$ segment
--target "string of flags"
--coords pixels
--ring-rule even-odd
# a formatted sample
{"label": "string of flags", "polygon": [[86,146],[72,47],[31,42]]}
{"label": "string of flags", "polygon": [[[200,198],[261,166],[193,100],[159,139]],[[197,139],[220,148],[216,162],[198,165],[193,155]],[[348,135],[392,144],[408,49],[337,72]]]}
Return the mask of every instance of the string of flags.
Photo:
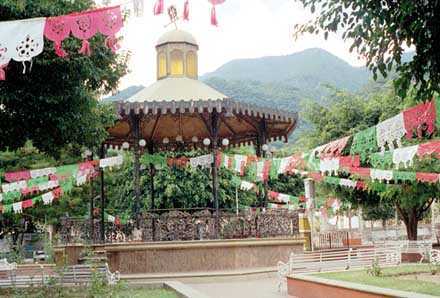
{"label": "string of flags", "polygon": [[[298,208],[300,202],[304,202],[305,200],[304,196],[298,197],[273,191],[268,191],[267,195],[270,202],[268,206],[270,208],[286,208],[292,210]],[[239,184],[239,189],[245,191],[252,191],[258,193],[258,188],[256,184],[251,182],[245,181],[240,179]]]}
{"label": "string of flags", "polygon": [[88,40],[94,36],[98,32],[105,36],[106,36],[105,45],[115,53],[119,48],[115,34],[123,27],[123,21],[120,6],[114,6],[77,13],[61,16],[47,18],[45,23],[44,34],[45,37],[54,42],[55,53],[60,57],[66,57],[68,54],[62,49],[62,42],[72,34],[75,37],[82,40],[82,46],[78,53],[90,56],[91,52],[90,44]]}
{"label": "string of flags", "polygon": [[[26,62],[30,62],[29,70],[32,70],[32,59],[43,52],[45,38],[54,43],[55,54],[60,57],[65,58],[69,56],[62,44],[64,40],[72,36],[82,41],[81,47],[78,49],[78,53],[89,56],[93,53],[89,40],[98,33],[105,36],[105,46],[115,53],[120,47],[116,35],[123,27],[123,18],[120,4],[115,6],[98,8],[80,12],[76,12],[66,15],[0,22],[0,80],[6,80],[6,70],[11,60],[23,63],[23,75],[27,70]],[[130,3],[136,16],[143,16],[144,6],[144,0],[129,0]],[[225,2],[225,0],[207,0],[212,4],[211,15],[211,25],[218,26],[216,10],[216,6]],[[164,13],[165,0],[157,0],[154,6],[154,14],[157,15]],[[184,0],[182,20],[189,21],[190,7],[189,0]]]}
{"label": "string of flags", "polygon": [[82,45],[78,52],[85,55],[91,55],[92,52],[89,41],[95,34],[99,33],[105,36],[105,45],[114,52],[119,48],[116,35],[123,26],[122,16],[120,6],[114,6],[73,13],[66,15],[44,18],[37,18],[3,22],[0,23],[0,80],[6,80],[6,68],[11,60],[23,63],[23,73],[27,72],[25,62],[31,62],[30,69],[32,66],[32,59],[42,53],[44,46],[44,37],[53,42],[56,55],[65,58],[69,55],[62,47],[62,42],[71,35],[81,40]]}
{"label": "string of flags", "polygon": [[123,217],[115,216],[111,215],[106,212],[104,214],[104,220],[110,223],[112,223],[116,225],[124,225],[128,223],[128,221],[127,219]]}
{"label": "string of flags", "polygon": [[[0,201],[0,209],[2,213],[6,213],[10,212],[21,213],[23,209],[29,208],[40,202],[47,206],[58,199],[64,194],[70,193],[74,186],[80,186],[97,176],[99,172],[94,168],[98,166],[102,169],[120,166],[124,159],[120,156],[106,158],[99,160],[87,161],[76,164],[66,165],[35,170],[28,170],[5,173],[5,179],[8,183],[1,184]],[[31,196],[32,195],[38,195],[31,199],[15,202],[18,199]]]}
{"label": "string of flags", "polygon": [[289,204],[280,204],[272,203],[268,203],[268,205],[267,205],[269,209],[281,209],[296,210],[297,208],[297,206]]}
{"label": "string of flags", "polygon": [[41,202],[45,205],[49,205],[54,201],[59,199],[63,194],[69,193],[73,185],[68,182],[64,182],[61,186],[54,189],[53,190],[37,196],[31,199],[26,200],[8,204],[0,205],[0,212],[4,214],[13,212],[16,213],[22,213],[24,208],[25,209],[33,207],[37,203]]}
{"label": "string of flags", "polygon": [[[210,21],[211,25],[216,26],[218,26],[218,20],[217,15],[216,6],[224,3],[226,1],[224,0],[208,0],[208,2],[212,5],[211,10],[210,17]],[[153,10],[153,14],[156,15],[160,15],[164,13],[165,9],[165,0],[156,0],[154,4]],[[182,18],[185,22],[189,20],[190,11],[190,7],[189,0],[184,0],[183,3],[183,11]],[[171,17],[178,19],[177,15]],[[168,13],[171,14],[170,10]],[[141,0],[136,0],[139,1]]]}
{"label": "string of flags", "polygon": [[274,191],[268,191],[268,198],[272,201],[278,203],[282,203],[292,205],[297,208],[299,204],[300,200],[300,198],[298,197],[286,194],[279,193]]}
{"label": "string of flags", "polygon": [[[104,221],[115,224],[116,225],[124,225],[128,223],[129,223],[129,221],[126,216],[114,216],[106,212],[104,212]],[[100,208],[96,208],[93,210],[94,216],[98,216],[100,210],[98,209]],[[90,217],[88,213],[85,217],[87,219],[91,218]]]}
{"label": "string of flags", "polygon": [[[415,137],[421,138],[424,136],[431,136],[434,132],[436,127],[440,127],[440,112],[438,112],[440,105],[440,98],[433,98],[432,100],[415,106],[406,110],[391,118],[381,122],[374,126],[350,136],[345,137],[317,147],[312,151],[314,155],[323,158],[329,158],[341,156],[348,151],[351,156],[359,155],[362,162],[367,161],[368,155],[377,152],[378,148],[383,155],[388,147],[390,151],[402,147],[402,138],[406,137],[409,141]],[[351,144],[350,149],[346,148]]]}
{"label": "string of flags", "polygon": [[257,192],[258,190],[257,184],[242,180],[240,184],[240,190],[247,191],[255,190],[253,191]]}
{"label": "string of flags", "polygon": [[[90,174],[98,165],[101,168],[108,168],[121,166],[123,162],[123,155],[117,155],[119,156],[105,158],[98,160],[87,161],[74,164],[55,167],[49,167],[41,169],[31,170],[24,170],[11,172],[7,172],[4,174],[4,178],[8,183],[19,182],[16,184],[3,184],[2,189],[6,188],[9,189],[17,189],[20,185],[23,186],[25,182],[29,184],[38,183],[46,180],[46,178],[53,180],[65,177],[69,177],[72,173],[80,175]],[[45,178],[39,178],[41,177],[47,177]]]}
{"label": "string of flags", "polygon": [[[375,163],[381,158],[389,158],[389,165],[394,163],[397,170],[385,170],[378,168],[371,168],[361,167],[361,155],[349,156],[343,156],[321,159],[314,156],[313,152],[308,152],[301,155],[294,155],[282,158],[264,159],[259,159],[255,156],[231,155],[219,152],[215,159],[216,165],[220,167],[228,168],[240,176],[246,176],[250,181],[259,182],[277,178],[280,174],[298,174],[302,176],[307,176],[317,181],[323,181],[326,175],[331,176],[340,173],[348,173],[361,178],[382,181],[414,181],[434,183],[440,182],[439,174],[435,173],[400,171],[398,167],[406,167],[412,164],[412,160],[416,156],[421,159],[427,156],[431,156],[435,158],[440,158],[440,141],[436,140],[413,146],[403,147],[392,151],[388,151],[381,155],[381,153],[374,153],[369,158]],[[211,154],[190,158],[182,157],[168,159],[162,156],[149,155],[143,160],[161,166],[166,165],[184,167],[189,165],[193,167],[211,167],[213,159]],[[365,184],[361,181],[354,181],[347,179],[341,179],[337,184],[343,186],[359,189],[365,189]],[[251,185],[242,185],[244,189],[254,187]],[[329,178],[327,182],[336,181]],[[300,169],[308,169],[306,171]]]}

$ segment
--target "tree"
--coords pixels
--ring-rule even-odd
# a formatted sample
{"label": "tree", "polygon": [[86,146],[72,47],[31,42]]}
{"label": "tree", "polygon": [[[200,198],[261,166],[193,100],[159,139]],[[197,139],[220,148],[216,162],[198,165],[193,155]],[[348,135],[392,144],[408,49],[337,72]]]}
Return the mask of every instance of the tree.
{"label": "tree", "polygon": [[[0,238],[9,233],[12,235],[13,244],[19,243],[21,235],[26,232],[34,232],[35,224],[51,224],[58,225],[61,217],[67,214],[74,216],[82,216],[86,214],[88,210],[88,205],[84,203],[89,201],[89,185],[82,187],[75,187],[71,193],[64,195],[62,199],[58,202],[52,205],[44,205],[40,203],[26,210],[21,214],[10,213],[6,214],[0,213]],[[38,169],[48,167],[75,163],[81,161],[81,157],[73,146],[67,146],[61,150],[59,159],[57,160],[33,146],[31,141],[27,141],[23,147],[13,151],[0,151],[0,180],[2,180],[3,172],[15,171],[25,169]],[[16,201],[27,200],[29,196],[18,199]]]}
{"label": "tree", "polygon": [[[366,59],[367,66],[373,71],[374,77],[378,78],[378,72],[385,76],[395,68],[399,75],[395,82],[396,89],[401,97],[405,97],[407,92],[413,84],[418,92],[418,100],[424,100],[430,97],[436,92],[440,92],[440,1],[425,1],[403,0],[399,1],[387,0],[380,1],[372,0],[352,0],[338,1],[316,0],[295,0],[300,2],[313,13],[320,13],[315,18],[304,24],[296,24],[294,37],[296,38],[305,33],[323,33],[326,40],[330,33],[342,32],[342,38],[351,42],[350,50],[356,49],[359,54]],[[402,55],[406,47],[415,48],[415,54],[412,61],[402,61]]]}
{"label": "tree", "polygon": [[[205,208],[214,208],[212,189],[212,179],[210,170],[200,168],[194,169],[189,166],[183,167],[170,167],[166,166],[157,170],[154,177],[155,201],[154,209],[167,209],[180,208],[184,209]],[[129,217],[134,218],[133,209],[134,200],[133,175],[133,155],[127,152],[123,167],[118,170],[106,173],[105,177],[106,191],[106,197],[108,201],[107,207],[110,214],[125,214]],[[234,178],[237,175],[228,169],[219,168],[219,207],[222,209],[235,209],[236,205],[235,201],[236,191],[239,186]],[[140,182],[141,190],[141,212],[146,212],[152,209],[150,181],[151,177],[148,170],[142,170]],[[251,192],[243,192],[239,190],[239,202],[240,206],[255,206],[257,203],[257,196]],[[163,157],[179,157],[184,156],[188,158],[208,153],[203,150],[195,150],[197,151],[181,152],[177,151],[164,153]],[[142,164],[148,169],[149,163],[141,159]]]}
{"label": "tree", "polygon": [[[52,42],[46,40],[43,53],[33,59],[32,70],[26,74],[22,75],[22,64],[12,61],[8,65],[6,81],[0,81],[0,125],[1,129],[0,148],[6,148],[15,149],[23,146],[26,140],[32,140],[34,145],[40,149],[53,155],[59,156],[61,148],[70,143],[77,146],[98,147],[106,135],[105,127],[112,124],[114,119],[109,107],[101,107],[96,99],[102,94],[106,94],[117,87],[119,80],[127,71],[126,63],[128,56],[115,54],[105,47],[104,37],[98,34],[90,40],[93,52],[90,57],[78,53],[81,41],[71,36],[63,42],[63,47],[70,55],[66,58],[61,58],[55,55]],[[35,17],[61,15],[93,8],[94,2],[90,0],[62,1],[32,0],[5,0],[0,3],[0,17],[2,21],[23,19]]]}
{"label": "tree", "polygon": [[[414,182],[406,182],[404,183],[390,185],[375,183],[370,183],[369,188],[380,196],[382,200],[386,200],[394,205],[400,217],[403,221],[407,231],[408,240],[417,240],[417,232],[418,222],[424,218],[435,200],[439,198],[440,188],[437,183],[433,184]],[[440,165],[437,159],[428,157],[414,163],[414,164],[409,170],[424,172],[440,172]]]}
{"label": "tree", "polygon": [[[379,122],[397,114],[406,106],[414,105],[416,93],[411,92],[407,93],[413,95],[407,97],[402,101],[398,101],[392,89],[388,88],[382,88],[377,93],[361,96],[338,91],[334,93],[335,104],[330,107],[326,107],[315,104],[308,106],[303,115],[312,125],[312,129],[300,136],[300,144],[307,144],[308,148],[314,147],[375,125]],[[353,204],[360,204],[374,208],[380,206],[384,203],[394,205],[406,226],[408,239],[417,240],[417,225],[440,192],[440,187],[436,184],[430,185],[425,183],[411,182],[400,182],[394,185],[388,185],[381,183],[368,183],[369,191],[349,190],[336,186],[327,187],[323,190]],[[437,174],[440,170],[440,166],[437,159],[427,157],[420,161],[416,161],[412,167],[406,171],[433,172]],[[382,212],[375,214],[381,218],[387,218],[390,211],[386,208],[382,208]],[[369,159],[362,165],[370,168]],[[412,143],[404,140],[406,146]],[[413,142],[419,143],[421,140],[417,140]]]}

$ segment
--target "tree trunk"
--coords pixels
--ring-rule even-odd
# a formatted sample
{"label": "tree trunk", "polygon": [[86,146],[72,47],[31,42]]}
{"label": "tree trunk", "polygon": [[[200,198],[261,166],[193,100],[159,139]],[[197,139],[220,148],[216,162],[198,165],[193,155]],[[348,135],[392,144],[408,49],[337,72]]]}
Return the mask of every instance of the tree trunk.
{"label": "tree trunk", "polygon": [[414,207],[410,209],[404,209],[396,202],[396,207],[398,212],[404,223],[406,228],[408,240],[417,240],[417,233],[418,221],[422,219],[424,214],[431,206],[435,199],[429,199],[423,206],[419,207]]}
{"label": "tree trunk", "polygon": [[417,234],[418,220],[415,215],[416,214],[411,214],[409,217],[408,223],[406,220],[405,223],[407,234],[408,240],[417,240]]}
{"label": "tree trunk", "polygon": [[409,210],[404,210],[398,205],[396,205],[397,209],[401,216],[405,225],[407,233],[407,236],[408,240],[417,240],[417,229],[418,225],[417,208],[413,208]]}

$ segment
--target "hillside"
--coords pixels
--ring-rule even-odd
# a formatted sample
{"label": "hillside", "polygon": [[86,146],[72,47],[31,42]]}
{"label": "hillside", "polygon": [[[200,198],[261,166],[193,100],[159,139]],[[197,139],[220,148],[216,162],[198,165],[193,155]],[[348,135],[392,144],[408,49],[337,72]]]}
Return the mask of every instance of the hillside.
{"label": "hillside", "polygon": [[119,101],[124,100],[131,97],[144,88],[144,86],[140,85],[134,85],[122,90],[111,96],[104,98],[104,101]]}
{"label": "hillside", "polygon": [[292,88],[296,89],[296,95],[302,97],[308,97],[317,100],[321,100],[327,94],[326,85],[328,85],[351,91],[357,91],[368,82],[370,75],[369,71],[363,67],[354,67],[343,60],[322,49],[314,48],[297,53],[285,56],[261,57],[263,58],[233,60],[225,64],[213,72],[203,76],[201,79],[211,84],[213,78],[217,78],[225,80],[229,82],[239,81],[243,83],[249,81],[257,81],[263,83],[271,83],[275,82],[287,88]]}

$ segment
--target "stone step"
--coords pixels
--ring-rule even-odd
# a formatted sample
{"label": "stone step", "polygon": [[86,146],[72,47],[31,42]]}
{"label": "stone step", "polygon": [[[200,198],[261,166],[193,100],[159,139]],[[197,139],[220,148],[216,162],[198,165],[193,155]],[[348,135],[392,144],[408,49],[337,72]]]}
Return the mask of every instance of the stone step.
{"label": "stone step", "polygon": [[204,282],[208,281],[212,279],[217,281],[223,278],[226,280],[232,277],[245,280],[249,278],[261,277],[264,278],[277,276],[277,267],[266,267],[264,268],[254,268],[239,270],[218,271],[198,272],[178,272],[170,273],[138,274],[121,274],[121,280],[125,280],[131,284],[141,284],[147,282],[166,280],[186,281],[190,280],[193,282],[197,281]]}

